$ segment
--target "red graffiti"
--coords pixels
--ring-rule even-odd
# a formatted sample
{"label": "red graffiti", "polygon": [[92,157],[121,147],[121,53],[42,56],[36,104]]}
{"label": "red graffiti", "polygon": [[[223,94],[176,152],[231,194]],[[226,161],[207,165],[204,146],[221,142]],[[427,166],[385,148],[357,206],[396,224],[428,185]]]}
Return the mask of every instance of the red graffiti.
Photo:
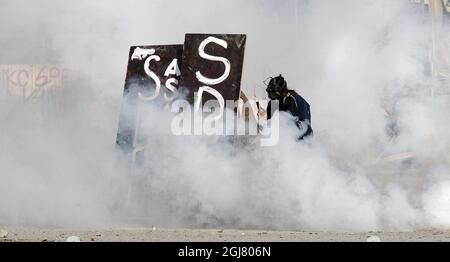
{"label": "red graffiti", "polygon": [[0,88],[6,88],[10,94],[22,95],[25,98],[40,91],[40,89],[45,89],[45,90],[62,88],[63,86],[66,70],[60,65],[18,65],[15,64],[11,65],[0,65]]}

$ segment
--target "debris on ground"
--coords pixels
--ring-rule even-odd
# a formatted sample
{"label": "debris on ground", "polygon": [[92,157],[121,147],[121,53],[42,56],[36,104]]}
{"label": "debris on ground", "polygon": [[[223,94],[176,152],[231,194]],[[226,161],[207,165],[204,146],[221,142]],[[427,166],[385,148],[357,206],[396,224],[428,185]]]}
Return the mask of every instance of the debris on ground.
{"label": "debris on ground", "polygon": [[67,242],[81,242],[80,238],[77,236],[71,236],[67,238],[66,241]]}
{"label": "debris on ground", "polygon": [[366,241],[367,242],[381,242],[380,238],[377,236],[369,236]]}

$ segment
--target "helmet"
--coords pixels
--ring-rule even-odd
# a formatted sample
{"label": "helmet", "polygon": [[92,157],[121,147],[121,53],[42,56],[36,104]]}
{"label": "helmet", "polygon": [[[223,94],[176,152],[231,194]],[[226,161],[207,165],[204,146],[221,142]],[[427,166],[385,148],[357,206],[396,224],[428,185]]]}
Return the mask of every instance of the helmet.
{"label": "helmet", "polygon": [[280,75],[275,77],[271,78],[267,86],[266,90],[269,96],[269,98],[274,99],[279,99],[281,95],[281,92],[287,90],[287,84],[281,74]]}

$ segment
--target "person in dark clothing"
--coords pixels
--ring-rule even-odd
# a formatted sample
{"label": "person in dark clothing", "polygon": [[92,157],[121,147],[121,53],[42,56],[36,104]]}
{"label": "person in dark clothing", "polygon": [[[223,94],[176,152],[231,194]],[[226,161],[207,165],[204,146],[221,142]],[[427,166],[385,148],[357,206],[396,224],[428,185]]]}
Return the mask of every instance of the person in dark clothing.
{"label": "person in dark clothing", "polygon": [[311,124],[311,120],[310,105],[306,100],[293,90],[287,89],[287,84],[281,74],[279,76],[271,78],[267,86],[266,90],[271,101],[268,103],[267,110],[267,119],[271,119],[272,115],[271,105],[273,100],[278,100],[279,110],[282,111],[288,112],[295,117],[295,124],[299,129],[301,134],[298,139],[301,140],[305,138],[313,135],[313,132]]}

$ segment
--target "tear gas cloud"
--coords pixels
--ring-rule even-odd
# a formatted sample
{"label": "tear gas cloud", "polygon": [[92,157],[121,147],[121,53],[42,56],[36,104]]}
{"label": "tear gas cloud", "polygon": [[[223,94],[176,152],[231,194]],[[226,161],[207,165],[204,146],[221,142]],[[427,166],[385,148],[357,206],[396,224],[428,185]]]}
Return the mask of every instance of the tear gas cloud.
{"label": "tear gas cloud", "polygon": [[[0,64],[62,64],[69,68],[68,76],[56,100],[44,103],[42,98],[24,100],[5,91],[7,82],[1,82],[0,97],[0,224],[14,225],[62,226],[159,225],[169,227],[201,227],[206,226],[319,230],[371,230],[378,229],[407,230],[435,227],[447,228],[450,224],[449,115],[448,96],[430,96],[430,87],[434,84],[428,72],[431,24],[407,0],[285,1],[130,1],[115,4],[105,0],[89,1],[50,1],[0,0]],[[126,161],[114,145],[121,103],[129,47],[133,45],[183,43],[184,34],[189,32],[228,33],[246,33],[247,40],[242,87],[249,97],[267,98],[262,82],[266,77],[283,73],[291,89],[295,89],[311,104],[314,139],[303,143],[294,143],[296,127],[281,114],[280,124],[281,134],[279,145],[273,147],[237,146],[217,138],[193,136],[172,136],[169,129],[172,114],[148,105],[141,132],[147,136],[146,158],[142,172],[131,172]],[[387,156],[413,151],[413,160],[384,161]],[[391,138],[388,134],[392,125],[390,117],[397,119],[397,136]],[[134,185],[137,177],[146,184]],[[139,222],[130,222],[131,218],[140,218]],[[46,108],[53,103],[58,105],[50,109]]]}

